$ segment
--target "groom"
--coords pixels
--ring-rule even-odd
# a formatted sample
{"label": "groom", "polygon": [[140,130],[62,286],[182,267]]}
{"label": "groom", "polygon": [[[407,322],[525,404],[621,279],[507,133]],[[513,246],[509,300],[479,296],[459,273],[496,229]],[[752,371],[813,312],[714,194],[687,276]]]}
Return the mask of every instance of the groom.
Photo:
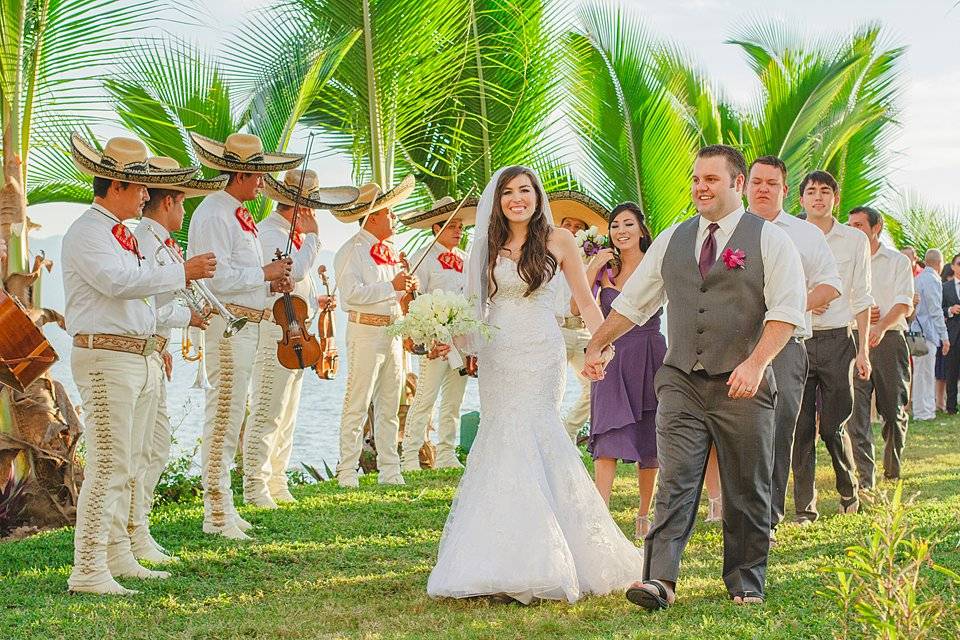
{"label": "groom", "polygon": [[709,449],[714,442],[718,452],[724,504],[724,582],[735,604],[763,602],[769,539],[776,385],[769,364],[805,320],[806,291],[799,254],[784,230],[744,211],[742,200],[746,166],[742,153],[723,144],[701,148],[694,163],[691,193],[699,215],[666,230],[654,241],[641,264],[626,283],[609,316],[593,336],[587,348],[585,374],[596,380],[603,376],[603,349],[635,325],[642,325],[667,301],[669,351],[655,381],[658,399],[657,432],[660,473],[655,524],[646,537],[643,581],[630,586],[628,600],[650,610],[665,608],[674,602],[681,555],[692,532]]}

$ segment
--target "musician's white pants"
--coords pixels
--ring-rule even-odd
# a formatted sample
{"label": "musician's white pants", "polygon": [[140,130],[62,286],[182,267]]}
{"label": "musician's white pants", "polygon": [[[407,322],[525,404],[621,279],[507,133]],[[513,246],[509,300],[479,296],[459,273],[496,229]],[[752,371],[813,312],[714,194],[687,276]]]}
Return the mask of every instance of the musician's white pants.
{"label": "musician's white pants", "polygon": [[591,381],[580,374],[584,365],[584,351],[590,338],[589,332],[584,329],[573,329],[561,328],[567,352],[567,361],[576,373],[580,387],[580,393],[576,401],[567,412],[563,419],[564,425],[571,438],[575,438],[578,433],[590,416],[590,403]]}
{"label": "musician's white pants", "polygon": [[259,326],[259,345],[254,366],[250,417],[243,441],[244,501],[253,502],[277,496],[279,492],[287,487],[286,470],[292,450],[293,435],[299,404],[304,370],[290,370],[280,365],[277,355],[277,343],[282,337],[282,330],[276,323],[263,321]]}
{"label": "musician's white pants", "polygon": [[171,447],[171,432],[166,399],[166,382],[162,367],[162,361],[159,355],[154,356],[158,361],[157,372],[157,404],[156,417],[152,431],[144,440],[143,462],[135,468],[139,471],[134,489],[132,514],[130,526],[130,535],[134,553],[138,556],[149,551],[153,543],[149,527],[149,515],[152,509],[155,490],[160,477],[169,459]]}
{"label": "musician's white pants", "polygon": [[445,359],[430,360],[421,355],[417,392],[406,418],[403,443],[402,469],[406,471],[419,469],[419,450],[427,436],[427,430],[437,399],[441,398],[439,407],[437,457],[437,468],[460,466],[455,451],[457,434],[460,418],[460,411],[468,377],[460,375],[457,369],[453,369]]}
{"label": "musician's white pants", "polygon": [[346,335],[347,351],[347,380],[340,429],[340,460],[337,466],[338,479],[356,478],[362,446],[363,427],[372,400],[374,409],[374,431],[380,482],[388,482],[399,476],[399,456],[397,450],[399,426],[398,412],[403,382],[403,353],[400,339],[390,337],[385,327],[348,322]]}
{"label": "musician's white pants", "polygon": [[78,501],[75,535],[74,566],[68,581],[69,588],[96,587],[112,580],[112,576],[139,566],[132,554],[127,526],[130,519],[131,497],[146,438],[154,427],[157,399],[157,357],[74,347],[71,353],[72,374],[81,396],[85,424],[86,460],[84,477]]}
{"label": "musician's white pants", "polygon": [[233,463],[245,414],[254,361],[258,345],[259,325],[250,321],[236,334],[228,339],[223,337],[225,323],[220,315],[213,315],[205,332],[205,349],[204,354],[211,389],[205,393],[205,412],[201,452],[201,478],[204,491],[204,523],[218,528],[228,525],[236,513],[230,483],[230,469]]}

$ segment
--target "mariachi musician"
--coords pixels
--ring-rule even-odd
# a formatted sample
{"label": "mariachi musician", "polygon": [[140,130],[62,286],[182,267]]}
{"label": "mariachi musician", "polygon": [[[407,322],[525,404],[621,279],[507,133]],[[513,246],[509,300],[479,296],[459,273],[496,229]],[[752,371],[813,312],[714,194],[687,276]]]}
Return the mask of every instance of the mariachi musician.
{"label": "mariachi musician", "polygon": [[408,198],[415,186],[414,177],[408,176],[392,189],[382,194],[377,184],[362,185],[356,204],[331,210],[337,220],[345,223],[360,221],[361,229],[338,250],[334,261],[336,279],[342,304],[348,315],[347,336],[347,383],[340,425],[340,457],[336,472],[339,486],[343,488],[359,487],[357,470],[362,449],[362,434],[371,400],[374,406],[374,430],[380,483],[403,485],[397,443],[399,428],[398,411],[403,380],[403,353],[400,338],[388,335],[387,328],[400,314],[400,298],[418,287],[417,279],[404,271],[399,254],[390,241],[394,234],[395,215],[392,209]]}
{"label": "mariachi musician", "polygon": [[72,374],[81,396],[85,417],[86,467],[77,507],[74,566],[67,584],[72,592],[127,595],[134,592],[117,583],[116,578],[169,578],[169,573],[150,570],[140,565],[132,553],[128,530],[131,495],[135,478],[134,458],[154,425],[158,399],[159,359],[155,356],[163,347],[163,339],[157,335],[153,296],[184,288],[189,281],[212,276],[217,262],[211,253],[200,254],[183,263],[154,267],[145,262],[135,237],[122,222],[137,217],[148,197],[147,186],[175,185],[190,180],[198,168],[159,169],[149,166],[146,145],[130,138],[112,138],[101,151],[74,133],[71,140],[72,158],[81,172],[93,176],[94,204],[71,225],[63,239],[62,252],[66,329],[73,338]]}
{"label": "mariachi musician", "polygon": [[[275,322],[261,322],[259,345],[253,372],[253,395],[247,429],[244,435],[244,501],[265,508],[276,508],[278,503],[296,501],[289,491],[286,473],[291,454],[304,370],[284,368],[278,361],[278,344],[284,333]],[[257,225],[263,252],[262,261],[268,264],[291,244],[293,294],[302,298],[309,306],[309,325],[319,308],[333,308],[335,301],[326,296],[318,296],[311,276],[320,250],[317,222],[313,211],[354,202],[360,192],[354,187],[320,187],[316,171],[299,169],[286,172],[281,183],[267,174],[264,189],[265,195],[277,203],[276,210]],[[297,206],[295,226],[291,235],[295,202]],[[278,294],[267,300],[271,307]]]}
{"label": "mariachi musician", "polygon": [[212,317],[204,336],[207,370],[212,388],[206,391],[203,437],[201,449],[201,479],[204,491],[204,532],[239,540],[250,539],[246,532],[253,526],[237,514],[230,485],[230,468],[234,460],[245,415],[253,367],[259,339],[259,323],[271,321],[270,294],[292,290],[292,259],[286,258],[263,265],[263,253],[256,225],[244,202],[256,198],[262,187],[265,173],[291,169],[302,163],[303,155],[265,153],[260,138],[251,134],[232,133],[223,143],[191,133],[193,146],[202,164],[225,173],[229,176],[225,189],[207,196],[194,212],[190,220],[188,255],[214,250],[219,259],[217,275],[209,281],[209,289],[234,317],[247,321],[236,333],[227,337],[228,321],[219,314]]}

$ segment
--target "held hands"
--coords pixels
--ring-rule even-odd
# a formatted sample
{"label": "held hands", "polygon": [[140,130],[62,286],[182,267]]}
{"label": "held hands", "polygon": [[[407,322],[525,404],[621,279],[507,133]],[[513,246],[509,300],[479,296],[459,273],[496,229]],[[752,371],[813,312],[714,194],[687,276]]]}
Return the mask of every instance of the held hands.
{"label": "held hands", "polygon": [[[292,270],[292,258],[287,257],[277,260],[275,260],[263,267],[264,281],[268,281],[272,282],[289,276]],[[273,291],[273,284],[270,289]]]}
{"label": "held hands", "polygon": [[587,349],[585,350],[584,367],[580,374],[593,381],[598,381],[604,378],[606,365],[613,359],[615,352],[613,345],[608,345],[601,350],[589,343]]}
{"label": "held hands", "polygon": [[192,257],[184,262],[184,268],[186,284],[194,280],[209,278],[213,276],[216,270],[216,259],[213,253],[209,252]]}
{"label": "held hands", "polygon": [[161,352],[162,364],[164,373],[168,381],[172,381],[173,358],[169,351],[165,350]]}
{"label": "held hands", "polygon": [[[858,351],[855,361],[855,367],[858,377],[862,380],[866,380],[870,378],[872,367],[868,354],[863,351]],[[872,333],[871,335],[871,341],[872,339]]]}
{"label": "held hands", "polygon": [[194,327],[201,329],[206,329],[208,326],[208,316],[204,316],[197,313],[191,309],[191,316],[189,326]]}

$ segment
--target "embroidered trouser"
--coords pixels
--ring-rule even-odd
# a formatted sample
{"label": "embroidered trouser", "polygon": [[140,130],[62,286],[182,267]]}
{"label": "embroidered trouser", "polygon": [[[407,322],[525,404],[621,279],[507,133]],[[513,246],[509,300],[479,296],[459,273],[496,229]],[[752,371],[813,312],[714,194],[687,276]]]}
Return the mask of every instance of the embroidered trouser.
{"label": "embroidered trouser", "polygon": [[220,315],[213,315],[205,332],[205,353],[207,372],[212,389],[206,390],[204,423],[201,450],[201,477],[204,494],[204,523],[219,528],[227,525],[236,513],[230,483],[230,469],[236,453],[241,429],[244,421],[252,371],[258,343],[259,329],[258,324],[249,322],[237,333],[228,339],[223,337],[225,324]]}
{"label": "embroidered trouser", "polygon": [[86,460],[84,477],[78,501],[75,533],[74,567],[68,581],[69,588],[95,587],[111,580],[113,574],[137,564],[131,552],[130,538],[127,529],[130,516],[131,497],[136,479],[137,456],[145,449],[143,443],[155,420],[157,397],[157,376],[158,360],[154,357],[96,349],[73,347],[71,354],[72,375],[80,393],[85,424]]}
{"label": "embroidered trouser", "polygon": [[244,496],[245,501],[255,501],[273,496],[287,487],[286,470],[292,450],[293,435],[299,404],[304,370],[290,370],[280,365],[277,355],[277,343],[282,337],[282,329],[273,322],[261,322],[259,326],[259,345],[252,375],[253,379],[250,415],[243,442]]}
{"label": "embroidered trouser", "polygon": [[460,375],[457,369],[451,368],[447,360],[441,359],[430,360],[423,355],[420,359],[420,373],[415,398],[407,415],[404,433],[402,466],[403,470],[419,470],[419,449],[427,437],[427,430],[437,399],[441,397],[438,425],[437,467],[458,466],[455,450],[460,417],[460,411],[468,377]]}
{"label": "embroidered trouser", "polygon": [[399,474],[399,456],[397,450],[399,427],[398,412],[403,381],[402,372],[402,347],[400,339],[390,337],[385,327],[348,322],[347,327],[347,380],[340,427],[340,460],[337,466],[337,475],[341,478],[356,477],[362,446],[363,429],[372,400],[374,411],[374,432],[377,451],[377,463],[381,480],[390,480]]}
{"label": "embroidered trouser", "polygon": [[575,371],[580,387],[580,393],[575,402],[569,409],[563,418],[564,425],[570,437],[574,439],[590,416],[591,381],[581,375],[584,365],[584,350],[590,338],[590,334],[584,329],[572,329],[562,328],[561,332],[565,343],[568,363]]}

